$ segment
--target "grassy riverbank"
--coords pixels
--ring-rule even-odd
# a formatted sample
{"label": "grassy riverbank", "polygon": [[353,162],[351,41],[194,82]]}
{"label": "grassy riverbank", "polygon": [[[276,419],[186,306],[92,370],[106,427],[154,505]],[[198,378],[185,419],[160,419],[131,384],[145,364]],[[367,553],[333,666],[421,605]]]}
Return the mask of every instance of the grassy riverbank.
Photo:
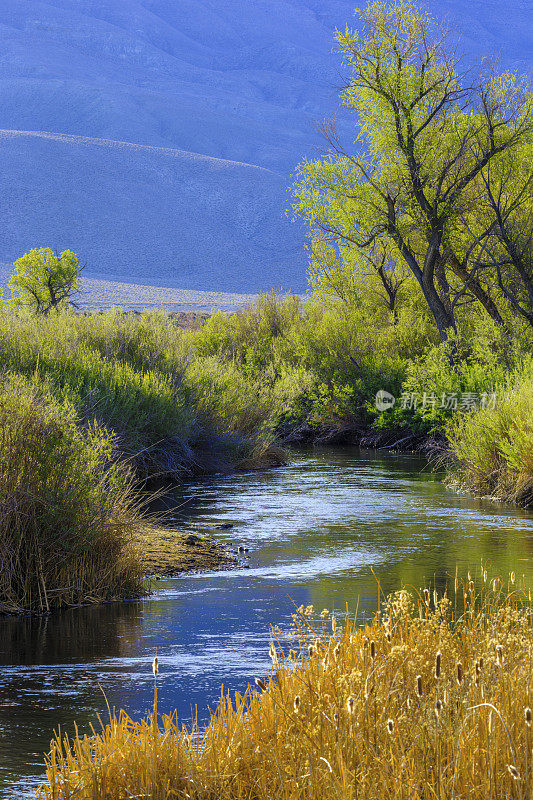
{"label": "grassy riverbank", "polygon": [[[205,471],[274,466],[283,462],[282,441],[326,441],[409,448],[447,447],[456,486],[528,505],[532,501],[531,344],[527,330],[511,337],[481,317],[470,316],[456,342],[457,359],[451,363],[446,345],[439,344],[417,307],[406,307],[396,319],[365,306],[330,305],[315,297],[307,303],[294,296],[263,295],[255,305],[232,315],[214,313],[204,325],[183,328],[165,313],[124,314],[119,311],[81,315],[67,312],[37,317],[0,307],[0,361],[4,367],[0,390],[0,411],[3,421],[0,449],[2,514],[0,552],[4,565],[0,587],[0,610],[46,610],[63,605],[126,596],[142,592],[140,559],[131,543],[132,533],[144,524],[138,502],[140,482],[173,481]],[[395,407],[378,410],[375,400],[380,389],[395,396]]]}
{"label": "grassy riverbank", "polygon": [[48,758],[47,781],[38,792],[39,800],[102,800],[106,797],[140,796],[168,800],[172,797],[272,800],[279,798],[432,798],[528,797],[532,789],[530,679],[533,638],[530,603],[525,588],[517,585],[513,573],[507,581],[493,580],[484,573],[477,587],[471,580],[451,588],[450,597],[438,597],[429,589],[413,596],[403,589],[384,603],[371,624],[361,627],[353,620],[338,622],[324,614],[322,622],[304,609],[294,617],[294,642],[282,648],[275,635],[271,646],[272,674],[240,696],[222,696],[205,731],[183,728],[174,717],[157,718],[157,698],[153,714],[139,723],[123,714],[114,718],[101,734],[69,742],[57,737]]}
{"label": "grassy riverbank", "polygon": [[[253,468],[281,463],[285,455],[274,444],[275,412],[254,381],[246,378],[232,365],[212,357],[192,357],[186,334],[166,314],[148,313],[141,317],[114,312],[84,316],[66,312],[48,317],[17,313],[4,306],[0,308],[0,361],[3,371],[0,381],[0,550],[0,612],[46,611],[61,607],[143,594],[143,558],[135,538],[147,528],[139,501],[139,489],[143,481],[175,480],[198,472],[239,467]],[[183,556],[168,554],[167,560],[177,572]],[[222,555],[210,553],[209,566]]]}

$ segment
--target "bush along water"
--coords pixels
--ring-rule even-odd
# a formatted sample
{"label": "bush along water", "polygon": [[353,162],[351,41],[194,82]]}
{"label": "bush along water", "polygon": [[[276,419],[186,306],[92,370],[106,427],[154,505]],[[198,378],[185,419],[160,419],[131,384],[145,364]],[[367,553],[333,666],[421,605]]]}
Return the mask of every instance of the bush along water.
{"label": "bush along water", "polygon": [[273,630],[271,678],[259,679],[242,695],[223,695],[206,728],[181,726],[175,716],[157,716],[157,698],[158,664],[154,662],[156,689],[153,713],[138,723],[122,712],[93,736],[56,737],[47,758],[47,780],[37,793],[39,800],[102,800],[109,797],[130,797],[247,800],[358,798],[447,798],[484,800],[488,797],[526,798],[533,790],[530,661],[533,639],[530,595],[512,573],[506,581],[490,578],[484,570],[477,585],[470,578],[452,587],[450,594],[439,595],[427,588],[415,594],[401,589],[383,603],[370,624],[357,624],[354,619],[336,619],[324,611],[318,622],[311,606],[294,614],[293,641],[281,646],[280,633]]}
{"label": "bush along water", "polygon": [[130,532],[140,522],[129,470],[115,461],[115,442],[108,432],[95,423],[82,427],[74,407],[66,400],[58,401],[37,382],[13,375],[5,375],[0,382],[0,559],[0,612],[49,611],[62,606],[138,595],[143,592],[142,579],[135,554],[130,546]]}

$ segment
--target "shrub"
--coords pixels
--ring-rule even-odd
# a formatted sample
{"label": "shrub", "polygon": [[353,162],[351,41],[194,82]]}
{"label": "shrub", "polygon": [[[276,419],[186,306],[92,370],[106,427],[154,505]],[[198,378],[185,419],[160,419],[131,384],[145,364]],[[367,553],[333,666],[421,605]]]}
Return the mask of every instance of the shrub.
{"label": "shrub", "polygon": [[141,574],[129,545],[129,534],[140,518],[134,504],[130,473],[114,460],[114,439],[95,423],[82,430],[76,411],[68,401],[59,402],[37,385],[18,376],[4,376],[0,384],[0,561],[0,611],[14,612],[23,610],[46,611],[59,606],[142,594]]}
{"label": "shrub", "polygon": [[501,386],[495,407],[483,409],[453,419],[446,430],[451,450],[457,460],[450,481],[453,485],[470,490],[479,495],[490,495],[502,500],[509,500],[524,505],[533,505],[533,364],[530,360],[523,368],[510,376]]}

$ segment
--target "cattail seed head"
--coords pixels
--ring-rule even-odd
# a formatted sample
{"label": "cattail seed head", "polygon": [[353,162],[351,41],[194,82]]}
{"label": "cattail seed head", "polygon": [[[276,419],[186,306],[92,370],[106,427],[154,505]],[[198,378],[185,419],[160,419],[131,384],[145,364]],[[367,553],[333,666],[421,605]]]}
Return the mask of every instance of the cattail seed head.
{"label": "cattail seed head", "polygon": [[492,582],[492,589],[493,593],[496,593],[497,589],[498,580],[496,577]]}
{"label": "cattail seed head", "polygon": [[406,705],[409,710],[410,710],[412,706],[412,702],[410,697],[408,696],[406,700]]}
{"label": "cattail seed head", "polygon": [[469,582],[469,590],[471,594],[473,594],[475,588],[474,583],[471,579]]}
{"label": "cattail seed head", "polygon": [[513,570],[510,574],[510,580],[513,585],[515,582],[515,573]]}
{"label": "cattail seed head", "polygon": [[496,652],[498,665],[501,666],[503,663],[503,648],[499,643],[496,647]]}
{"label": "cattail seed head", "polygon": [[456,667],[456,678],[458,685],[461,685],[463,678],[463,671],[462,664],[461,662],[457,662]]}
{"label": "cattail seed head", "polygon": [[294,699],[293,708],[294,706],[294,711],[297,715],[299,713],[300,705],[300,696],[296,695]]}
{"label": "cattail seed head", "polygon": [[508,770],[513,779],[518,780],[520,779],[520,774],[517,769],[514,765],[509,764],[508,766]]}
{"label": "cattail seed head", "polygon": [[354,698],[350,696],[347,700],[346,704],[347,710],[350,715],[354,713],[354,707],[355,705]]}
{"label": "cattail seed head", "polygon": [[423,694],[422,676],[418,675],[416,679],[416,683],[417,693],[420,698]]}
{"label": "cattail seed head", "polygon": [[437,680],[440,676],[441,672],[441,653],[439,650],[436,655],[435,666],[435,677]]}
{"label": "cattail seed head", "polygon": [[442,708],[442,704],[441,700],[437,699],[435,706],[435,713],[437,720],[440,716],[440,713]]}
{"label": "cattail seed head", "polygon": [[277,656],[276,649],[273,643],[271,643],[269,649],[269,655],[272,661],[276,661],[277,660]]}
{"label": "cattail seed head", "polygon": [[374,660],[375,658],[375,643],[373,639],[370,644],[370,654],[372,659]]}
{"label": "cattail seed head", "polygon": [[264,682],[261,678],[255,678],[255,684],[263,691],[267,690],[266,689],[266,686]]}
{"label": "cattail seed head", "polygon": [[482,670],[484,665],[484,660],[483,656],[481,656],[478,662],[480,670]]}
{"label": "cattail seed head", "polygon": [[438,597],[437,592],[435,589],[433,592],[433,599],[434,607],[437,608],[438,601]]}
{"label": "cattail seed head", "polygon": [[532,711],[530,707],[526,707],[524,711],[524,716],[526,724],[529,728],[531,726],[533,715]]}
{"label": "cattail seed head", "polygon": [[309,644],[308,647],[308,653],[309,657],[312,657],[314,653],[314,646],[311,644]]}
{"label": "cattail seed head", "polygon": [[338,641],[333,650],[333,656],[335,661],[337,660],[340,650],[340,641],[339,643]]}
{"label": "cattail seed head", "polygon": [[152,665],[152,669],[154,677],[156,677],[158,673],[158,660],[157,656],[156,656],[153,661]]}
{"label": "cattail seed head", "polygon": [[429,590],[426,588],[423,593],[424,593],[424,598],[426,605],[429,605],[429,599],[430,597]]}
{"label": "cattail seed head", "polygon": [[487,570],[484,570],[483,573],[483,582],[486,583],[487,581]]}
{"label": "cattail seed head", "polygon": [[394,728],[394,722],[393,720],[389,718],[387,722],[387,730],[390,735],[392,735]]}

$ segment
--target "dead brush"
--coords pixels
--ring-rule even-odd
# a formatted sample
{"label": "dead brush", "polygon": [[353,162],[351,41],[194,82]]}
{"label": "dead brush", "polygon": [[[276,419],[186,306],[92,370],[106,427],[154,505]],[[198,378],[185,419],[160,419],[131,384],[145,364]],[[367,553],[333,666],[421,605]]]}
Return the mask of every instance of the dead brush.
{"label": "dead brush", "polygon": [[[47,759],[47,782],[36,792],[39,800],[93,800],[139,797],[160,800],[185,797],[194,800],[308,800],[405,798],[411,800],[426,798],[485,800],[489,798],[525,798],[531,796],[531,659],[533,640],[530,603],[523,588],[509,582],[509,590],[494,593],[484,581],[476,594],[458,582],[457,595],[439,597],[431,609],[423,599],[402,591],[390,597],[370,624],[362,626],[348,617],[332,636],[308,608],[295,614],[293,636],[299,641],[300,656],[277,647],[274,679],[233,698],[224,694],[205,729],[181,727],[174,715],[134,722],[123,712],[95,735],[70,740],[57,735]],[[374,658],[368,643],[374,642]]]}

